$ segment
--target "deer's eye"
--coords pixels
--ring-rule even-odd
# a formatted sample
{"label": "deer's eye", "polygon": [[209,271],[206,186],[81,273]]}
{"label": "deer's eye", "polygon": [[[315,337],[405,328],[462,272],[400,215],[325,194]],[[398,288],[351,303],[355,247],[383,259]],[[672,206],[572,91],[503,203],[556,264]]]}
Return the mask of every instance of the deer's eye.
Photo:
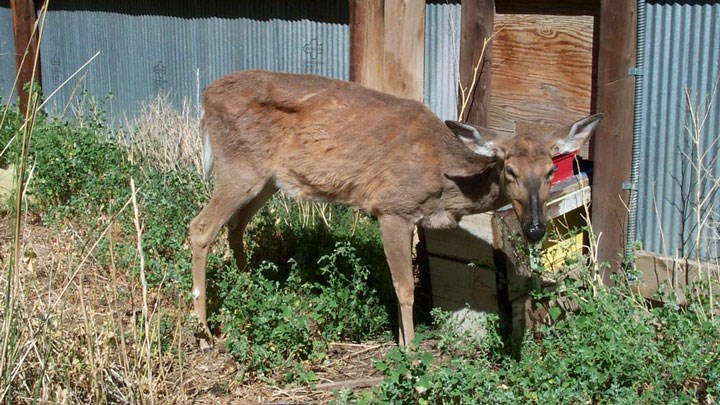
{"label": "deer's eye", "polygon": [[512,180],[516,180],[517,176],[515,172],[512,168],[508,166],[505,170],[507,177]]}

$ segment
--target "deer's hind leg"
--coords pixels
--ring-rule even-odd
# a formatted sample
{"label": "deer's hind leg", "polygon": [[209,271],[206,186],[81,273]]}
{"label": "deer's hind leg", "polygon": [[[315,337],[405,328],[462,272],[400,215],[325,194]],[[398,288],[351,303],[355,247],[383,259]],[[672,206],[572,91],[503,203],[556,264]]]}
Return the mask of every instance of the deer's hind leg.
{"label": "deer's hind leg", "polygon": [[277,190],[278,190],[272,182],[267,182],[262,190],[250,201],[233,215],[227,224],[228,230],[228,242],[234,256],[238,268],[243,269],[247,264],[247,260],[244,249],[243,236],[245,229],[254,215]]}
{"label": "deer's hind leg", "polygon": [[213,194],[209,202],[191,222],[189,228],[189,240],[192,253],[193,273],[193,291],[192,289],[194,312],[198,319],[201,329],[198,334],[201,348],[205,350],[211,347],[212,338],[207,323],[206,294],[206,273],[207,257],[210,248],[222,226],[228,223],[233,217],[240,218],[246,218],[242,213],[250,211],[255,200],[269,187],[270,177],[260,175],[250,168],[244,167],[236,167],[233,171],[225,170],[221,172],[226,175],[217,175]]}

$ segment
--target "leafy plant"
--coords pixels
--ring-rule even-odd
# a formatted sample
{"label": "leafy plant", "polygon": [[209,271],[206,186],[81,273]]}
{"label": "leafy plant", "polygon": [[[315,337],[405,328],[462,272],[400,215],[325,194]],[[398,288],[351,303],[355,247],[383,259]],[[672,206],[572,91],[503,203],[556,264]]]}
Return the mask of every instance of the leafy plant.
{"label": "leafy plant", "polygon": [[[720,358],[720,323],[705,316],[701,305],[680,306],[669,303],[661,307],[650,309],[623,287],[607,288],[590,288],[586,283],[567,279],[560,288],[545,292],[545,297],[557,301],[563,299],[578,303],[576,310],[567,312],[552,324],[543,326],[526,336],[519,359],[504,356],[496,350],[493,340],[479,345],[481,357],[467,350],[454,350],[449,357],[437,357],[429,365],[418,358],[423,352],[390,356],[378,363],[386,377],[384,382],[359,398],[351,397],[353,401],[368,403],[387,401],[398,403],[507,403],[537,404],[552,403],[564,404],[587,403],[647,403],[651,404],[712,402],[719,392]],[[439,336],[441,348],[461,336]],[[421,374],[424,378],[421,391],[417,386]],[[343,401],[350,395],[345,392]]]}
{"label": "leafy plant", "polygon": [[[191,283],[192,266],[190,253],[186,243],[187,235],[187,226],[208,198],[207,190],[200,176],[195,171],[181,170],[172,173],[153,170],[144,172],[138,194],[138,203],[141,208],[141,222],[143,229],[143,242],[146,257],[145,261],[148,281],[151,285],[156,285],[162,281],[175,284],[188,290]],[[122,259],[133,262],[137,259],[133,239],[124,239],[117,242],[116,248],[126,252]],[[133,223],[129,213],[120,217],[120,225],[124,235],[133,235]]]}
{"label": "leafy plant", "polygon": [[[379,304],[374,291],[367,284],[369,269],[361,264],[352,247],[346,244],[339,244],[331,255],[320,257],[318,263],[322,272],[328,276],[327,283],[303,281],[297,262],[292,262],[290,273],[284,281],[273,280],[265,274],[277,273],[278,269],[276,265],[265,261],[253,274],[238,271],[232,266],[218,273],[219,281],[216,288],[220,291],[222,306],[215,320],[222,323],[227,337],[226,345],[230,353],[253,374],[261,376],[283,370],[287,379],[300,374],[296,365],[324,359],[327,343],[340,339],[360,340],[374,336],[387,325],[387,314]],[[354,273],[346,279],[339,270],[342,260],[351,266]]]}

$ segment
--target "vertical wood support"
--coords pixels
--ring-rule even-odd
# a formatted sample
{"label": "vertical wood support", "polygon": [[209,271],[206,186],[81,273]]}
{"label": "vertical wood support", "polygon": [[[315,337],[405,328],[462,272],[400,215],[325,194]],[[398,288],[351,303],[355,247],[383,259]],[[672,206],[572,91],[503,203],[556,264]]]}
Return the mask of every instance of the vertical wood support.
{"label": "vertical wood support", "polygon": [[384,13],[384,67],[383,71],[385,92],[401,97],[423,101],[424,69],[424,34],[425,0],[386,0]]}
{"label": "vertical wood support", "polygon": [[636,0],[601,0],[600,31],[598,61],[598,86],[597,111],[606,115],[595,132],[593,139],[594,167],[592,201],[592,222],[594,234],[601,235],[598,246],[598,261],[608,261],[611,265],[608,274],[603,275],[604,281],[609,282],[609,273],[616,272],[621,266],[621,261],[624,250],[628,213],[626,207],[628,203],[628,192],[622,188],[623,182],[629,181],[631,169],[633,129],[634,77],[629,75],[628,70],[634,66],[636,54]]}
{"label": "vertical wood support", "polygon": [[33,0],[10,0],[14,38],[14,42],[16,51],[16,71],[18,75],[17,89],[20,101],[21,111],[26,111],[28,104],[28,93],[24,88],[27,83],[34,81],[41,82],[39,55],[39,49],[38,36],[34,29],[36,18],[36,13]]}
{"label": "vertical wood support", "polygon": [[425,2],[421,0],[350,0],[350,21],[351,31],[350,72],[351,80],[362,84],[367,87],[386,92],[401,97],[423,101],[424,51],[424,30]]}
{"label": "vertical wood support", "polygon": [[[474,80],[478,80],[470,96],[463,118],[465,122],[471,123],[487,127],[490,104],[492,41],[486,47],[482,62],[479,59],[481,55],[484,41],[492,36],[494,17],[494,0],[461,0],[461,18],[460,69],[460,84],[467,94]],[[463,100],[458,100],[461,106]],[[474,69],[478,66],[477,73]]]}
{"label": "vertical wood support", "polygon": [[350,64],[350,80],[356,82],[373,89],[382,91],[384,56],[384,0],[350,0]]}

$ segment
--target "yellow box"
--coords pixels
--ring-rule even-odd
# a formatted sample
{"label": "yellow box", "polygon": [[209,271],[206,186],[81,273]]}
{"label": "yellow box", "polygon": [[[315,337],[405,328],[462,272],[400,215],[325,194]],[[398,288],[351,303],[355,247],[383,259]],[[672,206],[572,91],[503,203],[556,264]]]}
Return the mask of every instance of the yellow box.
{"label": "yellow box", "polygon": [[579,208],[568,213],[561,217],[553,219],[548,225],[548,237],[543,244],[543,250],[541,254],[541,262],[546,271],[554,272],[560,270],[565,264],[567,259],[571,259],[578,256],[583,252],[584,242],[584,233],[582,230],[586,224],[585,218],[583,216],[583,209]]}

